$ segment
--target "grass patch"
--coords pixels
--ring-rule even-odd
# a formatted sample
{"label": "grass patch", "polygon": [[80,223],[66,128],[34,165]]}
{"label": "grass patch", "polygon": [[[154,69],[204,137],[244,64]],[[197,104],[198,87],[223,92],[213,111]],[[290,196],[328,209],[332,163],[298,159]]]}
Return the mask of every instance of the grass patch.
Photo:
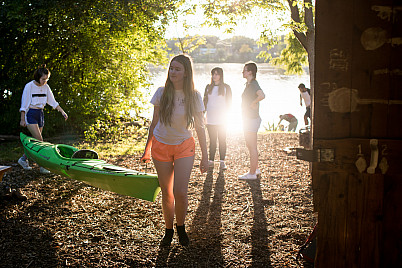
{"label": "grass patch", "polygon": [[[78,149],[90,149],[96,151],[101,159],[111,158],[117,156],[128,155],[141,154],[145,147],[146,139],[142,137],[140,138],[132,138],[128,138],[117,141],[97,142],[97,143],[81,141],[69,142],[57,142],[60,143],[68,144],[77,148]],[[23,152],[23,147],[20,141],[7,142],[1,143],[0,158],[0,162],[16,162],[22,156]]]}
{"label": "grass patch", "polygon": [[23,153],[23,149],[22,145],[20,141],[12,141],[8,142],[4,142],[0,144],[1,148],[0,153],[0,161],[5,162],[15,161],[16,162],[21,157]]}
{"label": "grass patch", "polygon": [[128,138],[126,139],[114,142],[91,143],[87,142],[81,142],[78,144],[72,145],[80,149],[90,149],[96,151],[101,159],[109,158],[117,156],[132,155],[142,153],[145,147],[146,140],[142,139],[143,140],[131,139]]}
{"label": "grass patch", "polygon": [[270,132],[273,131],[271,132],[281,131],[280,127],[278,126],[280,125],[275,125],[275,124],[273,121],[272,124],[268,122],[267,121],[267,125],[263,125],[264,128],[266,132]]}

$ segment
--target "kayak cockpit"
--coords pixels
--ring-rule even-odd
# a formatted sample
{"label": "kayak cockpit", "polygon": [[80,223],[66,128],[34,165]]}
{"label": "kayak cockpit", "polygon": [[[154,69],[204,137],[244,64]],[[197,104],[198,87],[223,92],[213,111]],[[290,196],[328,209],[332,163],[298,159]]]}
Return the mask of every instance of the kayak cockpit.
{"label": "kayak cockpit", "polygon": [[82,149],[75,152],[74,153],[71,157],[71,158],[78,159],[97,159],[99,158],[97,152],[96,152],[92,150],[86,149]]}
{"label": "kayak cockpit", "polygon": [[73,154],[77,151],[78,151],[78,149],[72,146],[67,145],[63,144],[59,144],[55,146],[56,148],[56,152],[62,157],[67,158],[71,158]]}
{"label": "kayak cockpit", "polygon": [[59,155],[64,158],[81,159],[99,159],[98,155],[95,151],[86,149],[79,150],[75,147],[63,144],[59,144],[57,145],[56,146],[56,150]]}

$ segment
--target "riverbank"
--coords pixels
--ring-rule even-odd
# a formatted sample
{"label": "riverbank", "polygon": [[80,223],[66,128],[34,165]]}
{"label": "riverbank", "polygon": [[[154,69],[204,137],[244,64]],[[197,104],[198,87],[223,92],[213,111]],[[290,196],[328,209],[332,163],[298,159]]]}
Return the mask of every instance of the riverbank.
{"label": "riverbank", "polygon": [[[120,195],[90,187],[80,182],[53,175],[42,175],[36,170],[27,172],[16,166],[5,175],[0,185],[0,195],[4,194],[3,186],[19,187],[28,197],[28,201],[8,200],[0,199],[0,266],[13,267],[182,267],[298,267],[294,258],[298,249],[314,226],[311,181],[307,162],[296,159],[294,150],[283,150],[288,147],[299,147],[298,133],[268,133],[258,135],[261,179],[247,182],[238,180],[237,176],[247,171],[248,155],[242,135],[228,136],[227,170],[220,173],[218,164],[206,174],[200,174],[198,167],[194,168],[190,181],[187,229],[192,243],[186,249],[180,246],[176,238],[169,249],[158,247],[164,231],[160,194],[154,203]],[[154,172],[152,164],[140,165],[139,154],[110,158],[108,162],[129,168]],[[199,163],[198,155],[195,164]]]}

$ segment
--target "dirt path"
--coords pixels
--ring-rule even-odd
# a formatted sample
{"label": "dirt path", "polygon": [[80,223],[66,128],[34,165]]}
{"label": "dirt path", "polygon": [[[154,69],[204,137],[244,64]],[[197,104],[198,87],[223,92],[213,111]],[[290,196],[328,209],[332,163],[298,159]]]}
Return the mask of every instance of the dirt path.
{"label": "dirt path", "polygon": [[[306,162],[297,160],[294,151],[284,152],[285,147],[298,147],[298,136],[294,133],[272,133],[259,136],[260,166],[262,173],[261,179],[247,182],[237,180],[237,176],[247,171],[248,155],[242,136],[229,136],[227,162],[228,170],[220,173],[218,164],[206,174],[200,174],[197,167],[193,171],[189,188],[189,204],[187,227],[191,241],[190,247],[180,247],[176,238],[169,249],[158,247],[164,231],[163,219],[160,206],[161,196],[153,203],[119,195],[91,187],[79,182],[54,175],[41,175],[37,171],[27,172],[16,166],[4,178],[0,185],[0,194],[4,194],[3,186],[8,185],[21,188],[28,197],[28,201],[0,200],[0,267],[148,267],[298,267],[294,259],[297,250],[315,225],[312,208],[311,180]],[[135,169],[145,169],[137,162],[139,155],[107,160],[115,164]]]}

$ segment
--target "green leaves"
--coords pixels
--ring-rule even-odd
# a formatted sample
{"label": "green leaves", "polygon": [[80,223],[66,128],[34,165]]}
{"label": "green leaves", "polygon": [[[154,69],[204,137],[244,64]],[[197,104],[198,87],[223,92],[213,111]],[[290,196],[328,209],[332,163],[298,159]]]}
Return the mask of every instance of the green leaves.
{"label": "green leaves", "polygon": [[302,46],[296,37],[292,34],[288,34],[285,38],[286,47],[281,51],[280,57],[274,58],[270,61],[275,65],[284,67],[286,71],[286,74],[304,74],[303,66],[308,66],[308,59],[306,50]]}
{"label": "green leaves", "polygon": [[[82,133],[86,130],[101,129],[91,126],[109,124],[119,126],[122,122],[132,120],[131,116],[143,106],[148,96],[147,86],[148,66],[154,64],[164,64],[167,60],[166,52],[162,50],[164,42],[164,35],[166,24],[175,14],[177,1],[133,0],[115,0],[111,1],[95,0],[49,0],[45,1],[15,0],[1,1],[0,24],[0,99],[0,124],[6,126],[0,132],[17,133],[20,114],[16,113],[20,106],[22,92],[25,84],[30,81],[36,68],[45,62],[52,73],[49,83],[58,102],[69,115],[67,123],[60,119],[58,114],[53,114],[47,107],[45,134],[63,130],[68,128]],[[13,111],[10,116],[5,117],[6,111]],[[119,129],[111,127],[107,129]]]}
{"label": "green leaves", "polygon": [[[284,66],[289,74],[294,73],[298,74],[303,72],[302,68],[304,64],[308,65],[307,56],[314,54],[314,5],[315,1],[309,0],[247,0],[235,0],[237,1],[218,0],[214,1],[198,1],[200,6],[203,10],[206,18],[205,25],[217,27],[229,27],[227,31],[231,30],[230,25],[235,25],[241,19],[250,19],[259,12],[263,15],[263,19],[257,23],[265,27],[260,36],[259,44],[266,46],[267,50],[258,55],[274,64]],[[272,58],[268,50],[278,43],[278,36],[282,35],[290,32],[286,39],[287,46],[282,52],[279,58]],[[273,25],[278,25],[275,29]],[[314,67],[310,65],[310,70]]]}

